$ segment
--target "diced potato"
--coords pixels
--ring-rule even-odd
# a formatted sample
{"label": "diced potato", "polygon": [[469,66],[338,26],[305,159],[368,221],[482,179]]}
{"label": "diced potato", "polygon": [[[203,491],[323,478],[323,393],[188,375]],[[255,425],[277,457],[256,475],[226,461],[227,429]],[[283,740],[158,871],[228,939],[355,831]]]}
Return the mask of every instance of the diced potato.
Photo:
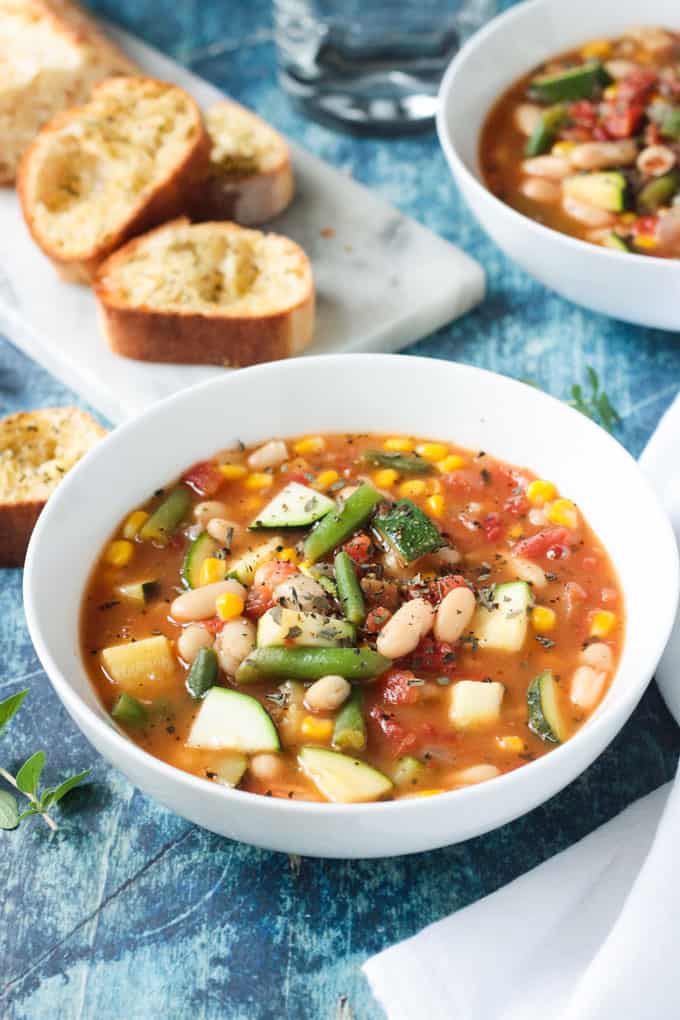
{"label": "diced potato", "polygon": [[451,721],[457,729],[473,729],[492,725],[498,721],[505,688],[503,684],[496,681],[477,681],[463,680],[456,683],[452,688],[449,714]]}
{"label": "diced potato", "polygon": [[152,697],[165,690],[174,683],[176,664],[169,640],[164,636],[160,635],[133,642],[105,648],[101,653],[101,662],[110,679],[128,693],[134,696],[144,698]]}

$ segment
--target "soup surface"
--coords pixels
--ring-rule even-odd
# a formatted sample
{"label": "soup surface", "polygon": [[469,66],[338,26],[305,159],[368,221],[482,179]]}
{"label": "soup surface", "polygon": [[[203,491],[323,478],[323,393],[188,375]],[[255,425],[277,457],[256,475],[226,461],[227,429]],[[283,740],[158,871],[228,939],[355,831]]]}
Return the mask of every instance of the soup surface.
{"label": "soup surface", "polygon": [[561,496],[551,482],[480,452],[410,436],[323,435],[268,441],[260,447],[231,449],[190,468],[177,483],[156,493],[122,522],[94,568],[82,606],[82,655],[101,700],[127,734],[149,753],[198,776],[251,792],[284,798],[348,802],[433,794],[485,780],[524,765],[571,737],[598,705],[613,677],[623,638],[624,613],[620,588],[607,554],[573,502]]}
{"label": "soup surface", "polygon": [[578,238],[621,251],[676,258],[680,253],[680,33],[658,28],[633,28],[621,38],[592,40],[533,69],[502,95],[487,117],[481,137],[480,164],[486,185],[498,198],[536,221]]}

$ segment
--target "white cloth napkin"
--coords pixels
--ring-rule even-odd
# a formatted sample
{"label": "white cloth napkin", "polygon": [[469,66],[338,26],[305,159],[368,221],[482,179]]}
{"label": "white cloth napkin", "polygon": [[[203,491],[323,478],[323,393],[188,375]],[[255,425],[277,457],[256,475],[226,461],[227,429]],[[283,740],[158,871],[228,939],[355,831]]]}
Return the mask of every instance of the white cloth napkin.
{"label": "white cloth napkin", "polygon": [[[493,894],[371,958],[363,967],[374,993],[391,1020],[570,1020],[672,1020],[680,1016],[680,780],[671,783],[643,798],[583,840]],[[680,541],[680,477],[677,454],[680,443],[680,396],[662,419],[641,459],[641,465],[657,488]],[[680,624],[678,620],[656,677],[669,706],[680,722]]]}

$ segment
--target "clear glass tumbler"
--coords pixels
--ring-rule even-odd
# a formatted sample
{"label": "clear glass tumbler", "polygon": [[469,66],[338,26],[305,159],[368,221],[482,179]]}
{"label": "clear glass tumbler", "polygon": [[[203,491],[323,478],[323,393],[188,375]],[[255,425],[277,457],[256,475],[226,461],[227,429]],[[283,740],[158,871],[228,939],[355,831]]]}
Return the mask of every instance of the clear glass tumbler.
{"label": "clear glass tumbler", "polygon": [[494,14],[497,0],[274,0],[274,22],[281,80],[287,92],[313,117],[364,133],[398,134],[430,127],[435,113],[437,91],[443,71],[463,40]]}

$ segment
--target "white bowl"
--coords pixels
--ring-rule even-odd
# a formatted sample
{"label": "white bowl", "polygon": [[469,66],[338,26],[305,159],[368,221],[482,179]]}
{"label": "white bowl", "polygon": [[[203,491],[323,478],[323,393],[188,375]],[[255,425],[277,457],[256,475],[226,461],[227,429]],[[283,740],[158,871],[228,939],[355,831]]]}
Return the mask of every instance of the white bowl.
{"label": "white bowl", "polygon": [[478,159],[479,140],[484,119],[497,98],[511,84],[542,61],[592,38],[611,37],[640,22],[680,29],[680,7],[677,0],[646,0],[643,10],[638,0],[599,3],[589,0],[531,0],[510,9],[473,36],[452,61],[441,84],[437,120],[438,135],[455,180],[479,222],[502,249],[532,275],[568,299],[599,312],[638,324],[672,330],[680,328],[680,303],[678,296],[680,261],[619,252],[576,239],[533,221],[496,198],[483,184]]}
{"label": "white bowl", "polygon": [[[523,814],[561,789],[588,766],[620,729],[642,695],[665,645],[675,613],[678,590],[677,551],[671,528],[651,489],[631,457],[614,439],[579,413],[532,387],[469,366],[413,357],[367,354],[319,357],[269,364],[226,375],[170,397],[111,433],[65,479],[42,513],[29,546],[23,598],[32,640],[53,685],[73,719],[97,749],[144,791],[189,820],[229,837],[276,850],[329,857],[372,857],[421,851],[473,837]],[[240,438],[248,442],[312,431],[400,431],[451,440],[474,449],[484,449],[554,480],[563,492],[575,499],[613,557],[624,591],[628,622],[622,661],[613,686],[594,716],[573,739],[535,762],[482,785],[429,798],[357,805],[286,802],[219,787],[162,763],[134,744],[113,725],[91,686],[81,660],[77,630],[81,598],[96,555],[124,515],[191,464]]]}

